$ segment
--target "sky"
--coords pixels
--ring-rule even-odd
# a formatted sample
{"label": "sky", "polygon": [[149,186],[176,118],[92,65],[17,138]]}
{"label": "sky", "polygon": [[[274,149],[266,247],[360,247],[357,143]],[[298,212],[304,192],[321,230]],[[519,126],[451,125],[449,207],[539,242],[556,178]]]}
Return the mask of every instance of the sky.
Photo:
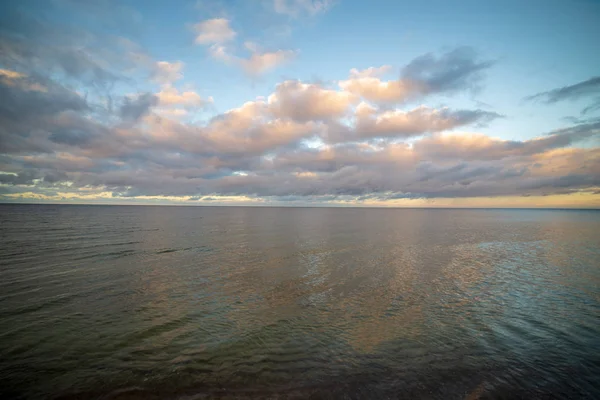
{"label": "sky", "polygon": [[409,1],[307,0],[28,0],[0,2],[0,202],[127,204],[426,207],[545,207],[600,208],[600,0]]}

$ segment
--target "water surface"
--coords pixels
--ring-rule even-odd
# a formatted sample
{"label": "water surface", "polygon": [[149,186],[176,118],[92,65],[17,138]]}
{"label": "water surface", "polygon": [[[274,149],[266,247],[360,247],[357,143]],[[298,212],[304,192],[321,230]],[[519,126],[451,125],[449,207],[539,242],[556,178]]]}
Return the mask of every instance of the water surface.
{"label": "water surface", "polygon": [[193,399],[204,398],[419,398],[452,399],[501,398],[600,398],[600,212],[559,210],[464,210],[107,206],[0,205],[0,396],[7,398],[141,398]]}

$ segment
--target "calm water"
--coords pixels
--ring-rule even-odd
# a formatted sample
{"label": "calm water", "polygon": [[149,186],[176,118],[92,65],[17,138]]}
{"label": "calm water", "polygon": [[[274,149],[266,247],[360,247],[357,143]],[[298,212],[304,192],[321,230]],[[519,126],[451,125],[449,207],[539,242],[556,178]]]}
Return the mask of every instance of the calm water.
{"label": "calm water", "polygon": [[5,398],[145,398],[189,399],[214,398],[428,398],[451,399],[504,398],[600,398],[600,211],[338,209],[0,205],[0,394]]}

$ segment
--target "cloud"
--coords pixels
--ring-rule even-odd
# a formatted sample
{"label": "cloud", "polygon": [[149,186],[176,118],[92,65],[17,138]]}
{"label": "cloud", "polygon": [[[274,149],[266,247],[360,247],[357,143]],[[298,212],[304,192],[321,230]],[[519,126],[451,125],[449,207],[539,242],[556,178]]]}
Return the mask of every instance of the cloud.
{"label": "cloud", "polygon": [[239,63],[239,58],[231,54],[228,49],[224,46],[215,44],[209,48],[209,53],[211,57],[222,62],[226,64],[230,64]]}
{"label": "cloud", "polygon": [[87,145],[91,140],[91,136],[85,131],[73,129],[74,130],[68,129],[64,130],[60,130],[52,132],[49,136],[49,140],[57,144],[83,147]]}
{"label": "cloud", "polygon": [[174,62],[160,61],[155,63],[154,68],[152,72],[151,79],[156,82],[163,85],[167,84],[171,84],[183,78],[183,74],[182,72],[184,65],[184,63],[180,61]]}
{"label": "cloud", "polygon": [[386,111],[378,114],[369,110],[365,111],[364,108],[358,108],[357,119],[355,130],[358,138],[383,137],[408,137],[433,132],[447,131],[462,126],[474,123],[486,123],[500,117],[497,113],[478,110],[464,110],[452,111],[446,108],[440,109],[432,109],[425,106],[418,107],[409,111],[397,110]]}
{"label": "cloud", "polygon": [[299,140],[313,135],[315,131],[315,125],[311,121],[299,122],[278,118],[270,119],[267,103],[260,102],[249,102],[238,108],[229,111],[211,120],[209,124],[203,129],[201,134],[206,143],[205,148],[210,148],[217,152],[223,152],[231,154],[261,154],[265,152],[274,150],[282,146],[291,145]]}
{"label": "cloud", "polygon": [[296,56],[296,52],[289,50],[278,50],[270,52],[253,52],[248,59],[240,59],[240,64],[246,73],[252,76],[256,76],[261,75],[290,61]]}
{"label": "cloud", "polygon": [[254,77],[264,74],[293,60],[297,56],[297,51],[285,50],[268,51],[260,50],[258,46],[253,43],[246,43],[246,49],[251,53],[246,57],[237,56],[231,53],[227,47],[220,45],[214,45],[210,47],[209,54],[215,59],[227,64],[239,66],[247,75]]}
{"label": "cloud", "polygon": [[230,20],[223,18],[216,18],[203,21],[195,25],[194,28],[197,35],[194,43],[203,45],[220,44],[233,40],[237,34],[230,26]]}
{"label": "cloud", "polygon": [[525,98],[525,100],[540,100],[547,104],[552,104],[557,102],[571,100],[569,101],[580,100],[578,99],[593,97],[592,102],[581,111],[582,115],[588,114],[593,111],[600,109],[600,75],[575,84],[558,88],[548,91],[539,93]]}
{"label": "cloud", "polygon": [[66,150],[70,147],[76,147],[84,149],[92,149],[92,151],[99,149],[101,142],[109,137],[111,130],[103,125],[98,123],[72,111],[60,113],[50,120],[46,129],[49,141],[58,146],[53,146],[53,150],[59,149]]}
{"label": "cloud", "polygon": [[[0,200],[26,199],[50,201],[145,201],[250,202],[262,204],[321,201],[337,204],[366,204],[421,199],[559,195],[571,193],[591,195],[600,189],[600,152],[596,143],[599,133],[598,121],[590,120],[528,140],[503,140],[472,131],[502,116],[494,112],[479,109],[420,106],[403,107],[404,102],[427,99],[430,95],[455,93],[477,89],[486,70],[493,64],[466,48],[418,57],[394,73],[389,65],[350,71],[348,78],[332,84],[284,80],[262,96],[201,120],[198,112],[213,101],[185,82],[183,61],[154,60],[141,47],[124,38],[114,38],[79,27],[74,30],[58,27],[43,19],[14,14],[1,16],[0,49],[2,61],[0,76]],[[237,35],[226,19],[213,19],[196,24],[196,43],[206,45],[210,55],[255,77],[280,66],[298,54],[290,50],[268,50],[247,41],[244,51],[236,46]],[[332,5],[328,2],[285,1],[278,4],[280,14],[292,16],[316,15]]]}
{"label": "cloud", "polygon": [[195,92],[190,90],[184,91],[180,91],[173,87],[165,87],[160,91],[156,95],[158,102],[161,106],[182,106],[188,108],[195,108],[202,107],[213,102],[212,98],[203,99],[200,95]]}
{"label": "cloud", "polygon": [[125,42],[118,38],[105,36],[83,31],[72,26],[68,27],[51,24],[42,18],[26,14],[16,7],[4,8],[0,23],[3,28],[0,32],[0,52],[3,66],[8,69],[17,70],[29,76],[42,75],[49,73],[92,86],[97,90],[106,88],[123,78],[115,71],[115,67],[131,66],[133,60],[122,56],[121,51]]}
{"label": "cloud", "polygon": [[[422,197],[429,198],[452,197],[474,197],[520,195],[534,195],[558,193],[555,189],[562,185],[561,193],[597,187],[598,181],[596,173],[600,170],[600,152],[595,149],[543,150],[534,155],[523,155],[516,158],[510,154],[495,160],[448,160],[433,158],[423,150],[423,146],[407,147],[401,143],[379,146],[344,145],[321,150],[309,149],[279,156],[272,161],[277,171],[311,171],[317,173],[309,184],[297,182],[296,194],[302,195],[327,193],[334,194],[355,195],[362,192],[374,196],[383,193],[393,193],[396,198]],[[529,145],[524,141],[524,148]]]}
{"label": "cloud", "polygon": [[298,17],[304,15],[312,16],[326,11],[332,7],[335,3],[334,0],[273,0],[274,11],[279,14],[283,14],[292,17]]}
{"label": "cloud", "polygon": [[315,84],[308,84],[297,81],[286,81],[277,85],[275,91],[268,99],[269,106],[274,115],[279,117],[290,118],[298,121],[321,120],[328,120],[342,117],[348,113],[350,105],[356,102],[358,99],[348,93],[323,88],[319,85]]}
{"label": "cloud", "polygon": [[424,92],[424,88],[417,82],[402,80],[383,81],[378,77],[369,75],[361,71],[353,70],[350,78],[339,82],[339,86],[346,91],[362,97],[370,101],[380,104],[395,104],[400,103],[415,97]]}
{"label": "cloud", "polygon": [[120,114],[123,119],[136,121],[149,112],[151,108],[158,104],[160,97],[150,93],[145,93],[132,97],[124,97],[123,104],[120,109]]}
{"label": "cloud", "polygon": [[553,103],[566,100],[573,100],[594,95],[600,95],[600,75],[575,84],[558,88],[548,91],[539,93],[525,98],[528,100],[541,100],[547,103]]}
{"label": "cloud", "polygon": [[388,73],[391,72],[392,68],[390,65],[385,65],[378,67],[370,67],[366,69],[362,70],[357,70],[359,69],[354,68],[350,70],[350,77],[354,79],[368,78],[379,77]]}
{"label": "cloud", "polygon": [[[0,153],[6,153],[41,150],[48,146],[48,142],[37,138],[50,127],[55,118],[65,112],[71,111],[76,112],[89,112],[89,106],[86,100],[73,91],[67,89],[63,86],[44,78],[40,77],[35,79],[29,78],[26,84],[17,84],[0,78]],[[31,90],[31,86],[42,86],[45,90]],[[19,82],[25,77],[18,77]]]}
{"label": "cloud", "polygon": [[[6,71],[18,71],[21,77],[2,75],[0,79],[4,85],[18,86],[21,90],[18,96],[24,98],[24,92],[52,92],[45,96],[35,96],[31,99],[35,103],[47,99],[57,98],[57,106],[63,105],[66,97],[85,104],[85,113],[95,113],[94,117],[112,118],[114,99],[120,97],[114,90],[124,91],[133,87],[138,77],[151,75],[155,63],[142,47],[124,37],[108,33],[106,28],[114,28],[119,25],[119,34],[128,31],[135,23],[133,14],[117,3],[105,2],[88,7],[84,4],[71,5],[65,0],[45,3],[41,8],[28,8],[16,3],[7,4],[0,16],[0,41],[1,67]],[[21,120],[18,127],[11,128],[9,148],[14,149],[39,148],[46,145],[32,135],[24,136],[24,132],[42,128],[48,123],[48,115],[43,113],[32,118],[26,123]],[[70,15],[70,24],[59,23],[52,15]],[[89,18],[92,14],[96,23],[88,24]]]}
{"label": "cloud", "polygon": [[4,173],[0,173],[0,184],[19,185],[33,185],[33,180],[38,177],[31,171],[20,171],[22,172],[8,174]]}
{"label": "cloud", "polygon": [[462,47],[447,52],[439,56],[430,53],[418,57],[402,68],[401,75],[403,78],[410,81],[419,82],[424,86],[423,90],[427,93],[451,92],[459,90],[472,89],[476,88],[482,72],[492,66],[494,62],[487,60],[483,61],[478,59],[478,54],[474,49],[467,47]]}
{"label": "cloud", "polygon": [[[155,63],[151,76],[152,80],[161,85],[161,89],[155,95],[155,99],[147,97],[138,99],[138,106],[142,108],[138,110],[131,103],[127,104],[129,111],[139,115],[132,119],[136,120],[148,113],[150,107],[159,106],[162,107],[156,111],[163,115],[174,117],[181,117],[187,115],[187,111],[193,109],[199,109],[213,103],[212,96],[204,99],[196,92],[192,90],[180,90],[174,86],[175,82],[184,79],[183,71],[184,63],[180,61],[174,62],[161,61]],[[143,110],[144,106],[147,106],[145,111]],[[137,111],[144,111],[140,113]]]}
{"label": "cloud", "polygon": [[0,80],[4,85],[9,86],[19,86],[22,90],[27,91],[31,91],[46,92],[48,89],[41,84],[37,82],[32,82],[28,79],[26,75],[18,72],[4,69],[0,69]]}
{"label": "cloud", "polygon": [[552,132],[548,135],[525,141],[510,141],[492,138],[482,134],[444,134],[425,138],[414,144],[415,149],[430,159],[439,160],[457,159],[466,160],[497,160],[515,157],[531,156],[550,151],[554,149],[564,148],[586,139],[600,136],[600,123],[578,125],[565,129]]}
{"label": "cloud", "polygon": [[17,80],[25,77],[25,75],[21,73],[4,69],[0,69],[0,79],[2,79],[5,83],[6,84],[10,84],[15,80]]}
{"label": "cloud", "polygon": [[397,104],[429,95],[439,93],[451,93],[463,90],[474,90],[478,88],[482,72],[494,64],[490,61],[481,61],[473,48],[461,47],[447,52],[438,56],[429,53],[416,58],[402,68],[399,79],[387,81],[382,81],[380,76],[389,71],[389,67],[372,68],[361,71],[352,68],[349,79],[340,81],[339,85],[342,89],[363,97],[368,100],[380,104]]}
{"label": "cloud", "polygon": [[[155,110],[163,106],[182,107],[198,105],[200,101],[194,92],[180,91],[167,85],[156,95],[145,93],[125,98],[119,113],[127,122],[140,121],[137,125],[95,120],[93,113],[77,106],[53,108],[44,107],[38,130],[32,130],[30,121],[16,118],[13,122],[28,146],[4,150],[5,158],[1,167],[4,185],[29,185],[27,190],[39,193],[69,183],[71,192],[81,190],[114,193],[116,197],[183,196],[207,197],[234,196],[281,199],[318,198],[345,201],[390,201],[398,199],[558,194],[594,190],[600,170],[600,154],[597,148],[573,148],[582,141],[597,138],[600,128],[597,123],[580,124],[526,141],[507,141],[473,133],[447,132],[462,126],[485,123],[499,117],[496,113],[479,110],[435,109],[423,106],[407,110],[375,107],[349,92],[313,83],[283,81],[268,98],[251,101],[200,124],[179,121],[172,115]],[[68,91],[46,81],[47,93],[31,92],[16,86],[3,86],[15,96],[66,96]],[[320,137],[321,143],[315,147],[308,144]],[[421,135],[410,143],[401,140]]]}

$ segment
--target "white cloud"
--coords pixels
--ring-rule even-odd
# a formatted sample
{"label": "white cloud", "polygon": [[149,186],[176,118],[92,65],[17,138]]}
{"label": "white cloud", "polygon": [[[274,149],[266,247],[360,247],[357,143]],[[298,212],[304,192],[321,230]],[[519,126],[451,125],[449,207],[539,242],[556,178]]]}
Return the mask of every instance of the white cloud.
{"label": "white cloud", "polygon": [[161,85],[160,91],[156,93],[157,103],[161,108],[156,110],[161,114],[168,116],[182,116],[186,114],[188,109],[203,107],[213,102],[212,97],[206,98],[202,98],[199,94],[192,90],[185,90],[181,91],[172,85],[183,78],[183,71],[184,63],[180,61],[174,62],[160,61],[155,63],[154,69],[151,76],[152,80]]}
{"label": "white cloud", "polygon": [[269,106],[274,115],[282,117],[290,118],[301,121],[312,120],[328,120],[341,117],[348,113],[350,105],[358,100],[354,95],[344,92],[327,89],[315,84],[308,84],[297,81],[286,81],[277,86],[275,91],[268,99]]}
{"label": "white cloud", "polygon": [[212,96],[204,100],[200,95],[193,91],[180,91],[176,88],[172,87],[164,87],[161,91],[156,94],[159,100],[159,104],[163,106],[171,106],[200,107],[213,102]]}
{"label": "white cloud", "polygon": [[158,83],[163,84],[171,84],[174,82],[183,78],[183,74],[182,72],[184,65],[184,63],[180,61],[175,62],[159,61],[155,63],[154,69],[152,72],[152,80]]}
{"label": "white cloud", "polygon": [[209,47],[209,53],[211,57],[224,63],[228,64],[235,63],[239,61],[237,57],[229,53],[228,49],[224,46],[216,44]]}
{"label": "white cloud", "polygon": [[376,75],[382,72],[371,69],[360,71],[353,69],[350,77],[346,80],[339,81],[339,86],[344,90],[362,97],[377,104],[390,103],[397,103],[402,102],[412,97],[421,92],[421,88],[418,83],[401,79],[397,80],[383,81]]}
{"label": "white cloud", "polygon": [[179,118],[184,117],[188,115],[188,111],[184,109],[178,108],[161,108],[156,110],[159,115],[169,118]]}
{"label": "white cloud", "polygon": [[257,52],[252,52],[249,58],[240,60],[240,64],[246,73],[252,76],[261,75],[286,63],[294,59],[297,53],[291,50],[277,50],[275,51]]}
{"label": "white cloud", "polygon": [[275,12],[293,17],[298,17],[302,15],[307,15],[311,16],[325,12],[331,8],[334,4],[334,0],[273,0],[273,4]]}
{"label": "white cloud", "polygon": [[194,27],[197,34],[195,41],[196,44],[208,45],[228,42],[234,39],[237,34],[230,26],[230,20],[223,18],[216,18],[203,21],[195,25]]}
{"label": "white cloud", "polygon": [[239,66],[246,74],[254,77],[262,75],[293,60],[296,56],[297,52],[290,50],[261,51],[257,45],[252,42],[246,42],[245,46],[250,52],[249,57],[242,57],[232,54],[226,46],[216,44],[210,47],[209,52],[211,57],[226,64],[231,64]]}
{"label": "white cloud", "polygon": [[352,79],[356,79],[372,77],[380,77],[390,72],[392,68],[390,65],[384,65],[380,67],[370,67],[366,69],[362,70],[357,70],[359,69],[354,68],[350,70],[350,76]]}

